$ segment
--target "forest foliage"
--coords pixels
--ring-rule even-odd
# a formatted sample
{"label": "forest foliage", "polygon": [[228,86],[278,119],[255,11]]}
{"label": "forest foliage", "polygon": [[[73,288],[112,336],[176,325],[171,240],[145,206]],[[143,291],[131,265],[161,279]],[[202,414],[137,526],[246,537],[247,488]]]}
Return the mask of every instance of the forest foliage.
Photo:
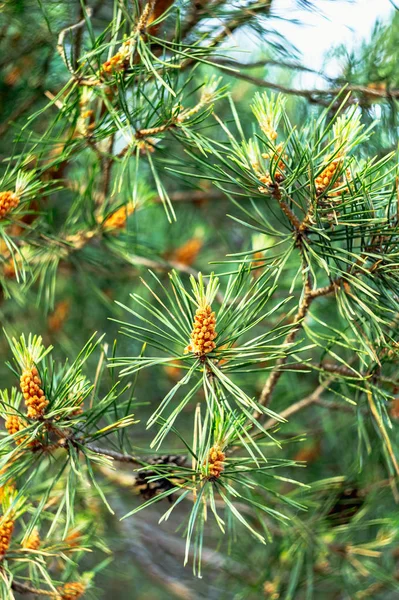
{"label": "forest foliage", "polygon": [[[303,66],[293,45],[279,34],[279,10],[274,1],[92,1],[19,0],[2,5],[1,24],[2,73],[0,92],[2,104],[0,209],[2,352],[0,464],[0,589],[2,598],[49,597],[64,600],[130,595],[189,598],[394,598],[398,590],[399,381],[398,377],[399,193],[397,165],[398,15],[388,25],[377,24],[369,41],[351,51],[337,46],[325,60],[337,60],[341,73],[333,78]],[[317,83],[310,89],[300,84],[305,74]],[[315,3],[301,2],[307,10],[316,10]]]}

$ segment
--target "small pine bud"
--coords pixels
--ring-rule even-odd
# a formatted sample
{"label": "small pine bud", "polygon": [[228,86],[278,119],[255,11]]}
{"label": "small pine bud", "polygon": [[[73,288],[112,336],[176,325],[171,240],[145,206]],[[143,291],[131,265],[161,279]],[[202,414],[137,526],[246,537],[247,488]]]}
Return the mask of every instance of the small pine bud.
{"label": "small pine bud", "polygon": [[187,266],[191,266],[195,261],[202,247],[203,243],[201,239],[197,237],[193,237],[176,249],[173,252],[170,257],[173,261]]}
{"label": "small pine bud", "polygon": [[[11,414],[6,417],[5,423],[5,427],[9,435],[14,435],[26,428],[26,424],[22,418],[15,414]],[[19,445],[23,443],[27,439],[26,436],[19,436],[15,441],[16,444]],[[30,447],[36,447],[35,441],[29,444]]]}
{"label": "small pine bud", "polygon": [[132,51],[131,44],[128,39],[127,41],[123,43],[118,52],[114,55],[102,65],[101,70],[103,74],[110,75],[117,72],[121,72],[127,69],[129,65],[130,56]]}
{"label": "small pine bud", "polygon": [[172,361],[172,364],[164,366],[164,370],[168,377],[169,377],[173,380],[178,381],[181,377],[181,370],[179,361],[175,360],[177,361]]}
{"label": "small pine bud", "polygon": [[80,542],[81,542],[82,534],[80,530],[78,529],[71,529],[73,530],[69,531],[67,536],[65,539],[65,543],[71,548],[79,546]]}
{"label": "small pine bud", "polygon": [[342,160],[335,159],[333,162],[326,166],[322,172],[315,180],[315,185],[317,197],[318,196],[322,195],[329,186],[337,171],[342,164]]}
{"label": "small pine bud", "polygon": [[41,541],[39,531],[37,527],[35,527],[29,536],[24,540],[22,544],[22,548],[29,550],[38,550],[40,547]]}
{"label": "small pine bud", "polygon": [[207,464],[208,476],[214,478],[219,478],[221,474],[224,470],[225,454],[218,445],[214,445],[209,451],[207,459],[204,463],[205,466]]}
{"label": "small pine bud", "polygon": [[7,518],[3,518],[0,524],[0,559],[4,558],[5,555],[8,551],[14,529],[14,520],[11,516]]}
{"label": "small pine bud", "polygon": [[63,326],[65,322],[68,317],[70,309],[70,303],[68,299],[62,300],[55,306],[55,309],[48,319],[48,327],[50,331],[54,333],[62,330]]}
{"label": "small pine bud", "polygon": [[27,408],[27,414],[29,418],[36,419],[42,417],[49,403],[45,396],[43,391],[40,387],[42,383],[36,367],[23,370],[20,380],[20,385],[25,401]]}
{"label": "small pine bud", "polygon": [[20,200],[18,196],[14,192],[10,191],[0,192],[0,219],[3,219],[10,211],[18,206]]}
{"label": "small pine bud", "polygon": [[103,227],[107,230],[122,229],[125,227],[128,216],[129,216],[134,212],[135,208],[134,204],[130,203],[125,206],[123,206],[118,209],[108,217],[107,217],[103,223]]}
{"label": "small pine bud", "polygon": [[215,329],[216,321],[216,317],[210,305],[206,305],[204,306],[199,306],[195,314],[192,333],[191,334],[191,343],[186,347],[185,352],[192,352],[200,356],[203,356],[215,349],[216,345],[214,340],[217,336]]}
{"label": "small pine bud", "polygon": [[391,403],[390,407],[390,411],[389,411],[391,418],[396,419],[394,420],[399,420],[399,398],[394,398]]}
{"label": "small pine bud", "polygon": [[277,600],[280,596],[277,583],[272,581],[265,581],[263,585],[263,589],[266,597],[270,600]]}
{"label": "small pine bud", "polygon": [[9,435],[14,435],[24,428],[24,426],[21,419],[18,415],[15,414],[11,414],[6,417],[5,423],[5,427]]}
{"label": "small pine bud", "polygon": [[77,600],[82,597],[85,591],[85,587],[82,583],[78,582],[65,583],[61,588],[58,588],[60,595],[56,600]]}

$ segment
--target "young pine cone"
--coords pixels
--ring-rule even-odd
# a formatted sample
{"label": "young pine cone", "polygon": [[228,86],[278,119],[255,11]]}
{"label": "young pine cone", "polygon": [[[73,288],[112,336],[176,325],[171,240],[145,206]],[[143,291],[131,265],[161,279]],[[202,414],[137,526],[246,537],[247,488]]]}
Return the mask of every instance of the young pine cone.
{"label": "young pine cone", "polygon": [[224,452],[222,451],[220,447],[215,445],[209,451],[207,460],[203,463],[208,466],[208,476],[212,478],[219,478],[221,474],[224,470],[224,462],[226,457]]}
{"label": "young pine cone", "polygon": [[215,349],[216,345],[214,339],[218,336],[215,330],[216,320],[215,314],[212,310],[210,305],[205,305],[198,308],[195,315],[192,333],[191,334],[191,343],[186,347],[185,352],[192,352],[200,356],[203,356]]}
{"label": "young pine cone", "polygon": [[[5,427],[9,435],[14,435],[26,427],[26,426],[22,419],[18,415],[14,414],[11,414],[6,417],[5,422]],[[21,437],[15,440],[17,445],[21,444],[25,438]]]}
{"label": "young pine cone", "polygon": [[67,583],[58,590],[60,594],[56,600],[77,600],[82,597],[85,591],[85,587],[82,583],[78,582],[70,582],[72,583]]}
{"label": "young pine cone", "polygon": [[0,192],[0,219],[3,219],[12,209],[17,207],[19,203],[19,198],[14,192],[10,191]]}
{"label": "young pine cone", "polygon": [[320,175],[315,179],[316,194],[318,196],[322,195],[329,186],[337,171],[341,165],[341,161],[336,159],[324,169]]}
{"label": "young pine cone", "polygon": [[6,518],[8,519],[3,519],[0,525],[0,559],[2,559],[5,555],[8,550],[11,540],[12,535],[14,530],[14,520],[10,517]]}
{"label": "young pine cone", "polygon": [[38,550],[40,547],[41,542],[40,535],[38,530],[39,529],[35,527],[29,536],[24,540],[22,544],[22,548],[30,550]]}
{"label": "young pine cone", "polygon": [[20,385],[25,401],[27,408],[27,416],[33,419],[37,419],[43,416],[45,410],[49,403],[45,396],[43,391],[40,387],[42,383],[36,367],[32,367],[32,368],[24,370],[20,379]]}

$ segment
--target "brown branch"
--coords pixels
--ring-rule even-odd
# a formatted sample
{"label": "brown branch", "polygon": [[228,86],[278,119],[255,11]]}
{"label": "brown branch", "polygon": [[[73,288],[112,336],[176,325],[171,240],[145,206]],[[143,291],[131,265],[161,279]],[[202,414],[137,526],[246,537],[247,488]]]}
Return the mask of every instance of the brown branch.
{"label": "brown branch", "polygon": [[[73,80],[79,83],[79,85],[89,86],[90,87],[101,83],[99,79],[91,78],[86,79],[75,72],[74,68],[66,54],[64,46],[64,41],[66,34],[72,31],[77,30],[83,27],[86,24],[85,17],[78,22],[62,29],[59,34],[57,42],[56,49],[69,72],[72,76]],[[87,8],[86,13],[88,17],[92,16],[93,12],[91,8]]]}
{"label": "brown branch", "polygon": [[212,59],[208,61],[217,66],[233,67],[233,69],[250,69],[271,66],[275,66],[292,70],[315,74],[319,77],[321,77],[330,82],[335,83],[337,80],[327,76],[327,75],[319,71],[305,66],[299,63],[286,62],[281,60],[265,59],[253,62],[244,63],[231,59],[221,58],[219,59]]}
{"label": "brown branch", "polygon": [[339,374],[345,376],[350,377],[354,377],[358,378],[358,375],[355,371],[344,365],[332,363],[320,363],[320,364],[308,362],[309,363],[300,363],[286,364],[281,367],[284,371],[297,371],[308,372],[309,370],[322,371]]}
{"label": "brown branch", "polygon": [[370,410],[375,420],[377,426],[384,440],[387,450],[392,462],[395,471],[398,476],[399,474],[399,465],[392,447],[392,444],[386,429],[383,419],[379,412],[377,407],[374,401],[373,395],[371,390],[367,390],[366,394]]}
{"label": "brown branch", "polygon": [[[95,444],[89,443],[83,443],[83,446],[96,454],[105,456],[111,458],[117,462],[133,464],[140,468],[148,464],[152,464],[152,459],[155,457],[142,458],[113,450],[100,447]],[[184,455],[178,455],[177,458],[185,462],[186,456]]]}
{"label": "brown branch", "polygon": [[[173,122],[156,127],[149,128],[145,129],[141,129],[137,130],[134,136],[137,141],[138,141],[144,138],[154,136],[160,133],[163,133],[172,129],[176,127],[175,122],[171,121]],[[132,146],[129,142],[118,154],[111,158],[123,158]]]}
{"label": "brown branch", "polygon": [[128,463],[133,464],[140,467],[143,465],[143,461],[137,457],[109,449],[102,448],[94,444],[90,443],[85,443],[87,444],[83,444],[85,448],[96,454],[105,456],[111,458],[116,461],[124,463]]}
{"label": "brown branch", "polygon": [[[67,56],[64,47],[64,41],[66,34],[72,31],[77,30],[83,27],[86,22],[84,18],[76,23],[62,29],[58,36],[57,44],[56,48],[68,70],[69,70],[72,75],[76,76],[74,69]],[[86,11],[88,16],[91,16],[92,10],[88,7]]]}
{"label": "brown branch", "polygon": [[[262,390],[259,400],[259,404],[266,406],[269,402],[274,389],[283,372],[282,368],[288,359],[288,356],[284,356],[277,360],[276,364],[265,384]],[[305,292],[293,321],[293,324],[298,326],[292,329],[286,337],[283,343],[283,347],[289,346],[293,343],[300,328],[300,324],[301,322],[307,314],[311,304],[312,300],[309,294]],[[254,414],[255,418],[259,418],[262,413],[256,412]]]}
{"label": "brown branch", "polygon": [[55,598],[60,595],[56,592],[52,592],[47,590],[35,588],[29,585],[18,582],[14,580],[11,585],[11,588],[15,591],[21,594],[29,594],[37,596],[43,595],[48,597]]}
{"label": "brown branch", "polygon": [[[366,98],[375,100],[399,98],[399,89],[375,89],[367,86],[357,85],[338,86],[324,89],[320,88],[301,89],[283,85],[258,77],[247,74],[237,70],[233,71],[229,68],[229,73],[233,76],[257,86],[274,90],[281,93],[303,97],[314,103],[329,105],[331,98],[337,96],[342,93],[343,89],[348,92],[362,96]],[[220,61],[211,61],[216,68],[226,71],[226,64]]]}
{"label": "brown branch", "polygon": [[[292,329],[286,337],[283,343],[284,347],[289,346],[293,343],[298,333],[314,299],[328,294],[334,291],[337,285],[337,280],[326,286],[321,288],[311,289],[309,275],[305,281],[303,296],[297,312],[294,317],[293,324],[298,326]],[[287,355],[277,360],[276,364],[265,384],[262,390],[259,400],[259,404],[266,406],[270,401],[273,392],[284,370],[283,368],[288,359]],[[255,418],[259,419],[262,414],[258,412],[254,413]]]}
{"label": "brown branch", "polygon": [[327,401],[321,398],[316,398],[314,404],[323,408],[326,408],[330,410],[342,412],[342,411],[347,412],[353,413],[357,406],[347,403],[343,402],[335,402]]}
{"label": "brown branch", "polygon": [[[323,382],[310,394],[304,398],[297,402],[293,404],[279,414],[285,419],[288,419],[291,415],[296,413],[319,401],[321,395],[325,390],[328,385],[334,380],[334,376],[330,376],[327,380]],[[264,426],[265,429],[270,429],[279,422],[275,419],[271,418],[267,420]]]}

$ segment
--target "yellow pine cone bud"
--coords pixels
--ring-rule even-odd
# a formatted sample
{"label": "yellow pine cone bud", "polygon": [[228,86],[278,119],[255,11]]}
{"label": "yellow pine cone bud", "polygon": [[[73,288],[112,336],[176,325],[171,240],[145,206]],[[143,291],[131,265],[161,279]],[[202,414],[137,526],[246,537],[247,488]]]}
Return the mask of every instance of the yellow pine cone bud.
{"label": "yellow pine cone bud", "polygon": [[17,433],[22,429],[24,428],[24,426],[21,419],[18,415],[13,414],[7,416],[5,422],[5,427],[9,435],[13,435]]}
{"label": "yellow pine cone bud", "polygon": [[216,345],[213,340],[218,336],[215,330],[216,320],[215,314],[212,310],[210,304],[197,309],[194,320],[193,329],[191,335],[191,343],[186,347],[185,352],[192,352],[201,356],[203,356],[215,349]]}
{"label": "yellow pine cone bud", "polygon": [[42,382],[38,374],[38,371],[36,367],[32,367],[32,368],[24,370],[20,379],[20,385],[25,401],[27,408],[27,414],[29,418],[36,419],[42,417],[49,403],[45,396],[43,391],[40,386]]}
{"label": "yellow pine cone bud", "polygon": [[171,258],[178,263],[188,266],[191,266],[197,258],[198,254],[201,249],[203,244],[200,238],[193,237],[186,242],[181,246],[174,250],[175,251],[171,254]]}
{"label": "yellow pine cone bud", "polygon": [[324,169],[320,175],[315,179],[316,194],[319,196],[329,187],[334,176],[336,172],[341,165],[341,160],[336,159]]}
{"label": "yellow pine cone bud", "polygon": [[263,132],[266,136],[268,138],[272,141],[274,141],[277,139],[278,135],[271,120],[268,117],[264,116],[262,120],[260,122],[260,126]]}
{"label": "yellow pine cone bud", "polygon": [[125,70],[124,69],[125,58],[122,53],[118,52],[108,60],[102,64],[102,71],[107,74],[114,72],[119,71]]}
{"label": "yellow pine cone bud", "polygon": [[[5,423],[5,427],[9,435],[14,435],[25,428],[26,424],[20,416],[13,414],[6,417]],[[22,437],[20,436],[15,441],[17,445],[21,444],[26,440],[26,436]],[[32,448],[35,444],[31,441],[30,445]]]}
{"label": "yellow pine cone bud", "polygon": [[2,559],[5,555],[8,550],[11,540],[12,535],[14,530],[14,522],[13,518],[9,517],[1,521],[0,526],[0,559]]}
{"label": "yellow pine cone bud", "polygon": [[3,219],[12,209],[17,207],[19,203],[19,198],[14,192],[10,191],[0,192],[0,219]]}
{"label": "yellow pine cone bud", "polygon": [[6,485],[2,486],[0,486],[0,502],[3,502],[4,498],[5,500],[6,495],[11,494],[15,491],[15,485],[12,483],[7,483]]}
{"label": "yellow pine cone bud", "polygon": [[38,528],[35,527],[29,536],[23,541],[22,546],[24,549],[33,550],[38,550],[40,547],[41,541],[39,533]]}
{"label": "yellow pine cone bud", "polygon": [[82,597],[85,591],[85,587],[82,583],[76,582],[72,582],[70,583],[66,583],[62,588],[58,588],[60,595],[56,600],[77,600]]}
{"label": "yellow pine cone bud", "polygon": [[103,73],[107,74],[111,74],[115,72],[120,72],[125,70],[129,65],[129,59],[131,51],[130,46],[130,41],[128,40],[123,43],[118,52],[110,58],[110,59],[103,63],[101,69]]}
{"label": "yellow pine cone bud", "polygon": [[209,477],[219,478],[224,469],[225,453],[221,450],[219,446],[215,445],[209,451],[207,459],[204,464],[208,464],[208,473]]}
{"label": "yellow pine cone bud", "polygon": [[[20,431],[26,428],[27,424],[22,418],[15,414],[13,415],[7,415],[5,422],[5,427],[9,435],[14,435]],[[33,450],[37,450],[42,446],[38,440],[32,440],[28,445],[29,448]],[[15,439],[15,444],[19,445],[25,442],[28,436],[19,436],[18,439]]]}
{"label": "yellow pine cone bud", "polygon": [[[342,187],[344,184],[344,179],[340,178],[335,181],[335,182],[331,190],[328,194],[328,197],[339,197],[343,195],[344,193],[348,191],[348,186]],[[347,169],[346,172],[346,177],[347,183],[351,178],[351,174],[349,169]],[[333,191],[337,188],[341,188],[341,189],[337,191]]]}
{"label": "yellow pine cone bud", "polygon": [[77,529],[74,529],[70,531],[65,539],[65,542],[68,546],[73,547],[79,546],[82,536],[82,535],[81,531]]}
{"label": "yellow pine cone bud", "polygon": [[103,227],[106,229],[122,229],[125,227],[127,218],[129,216],[134,212],[135,208],[132,203],[125,206],[122,206],[108,217],[107,217],[103,223]]}

